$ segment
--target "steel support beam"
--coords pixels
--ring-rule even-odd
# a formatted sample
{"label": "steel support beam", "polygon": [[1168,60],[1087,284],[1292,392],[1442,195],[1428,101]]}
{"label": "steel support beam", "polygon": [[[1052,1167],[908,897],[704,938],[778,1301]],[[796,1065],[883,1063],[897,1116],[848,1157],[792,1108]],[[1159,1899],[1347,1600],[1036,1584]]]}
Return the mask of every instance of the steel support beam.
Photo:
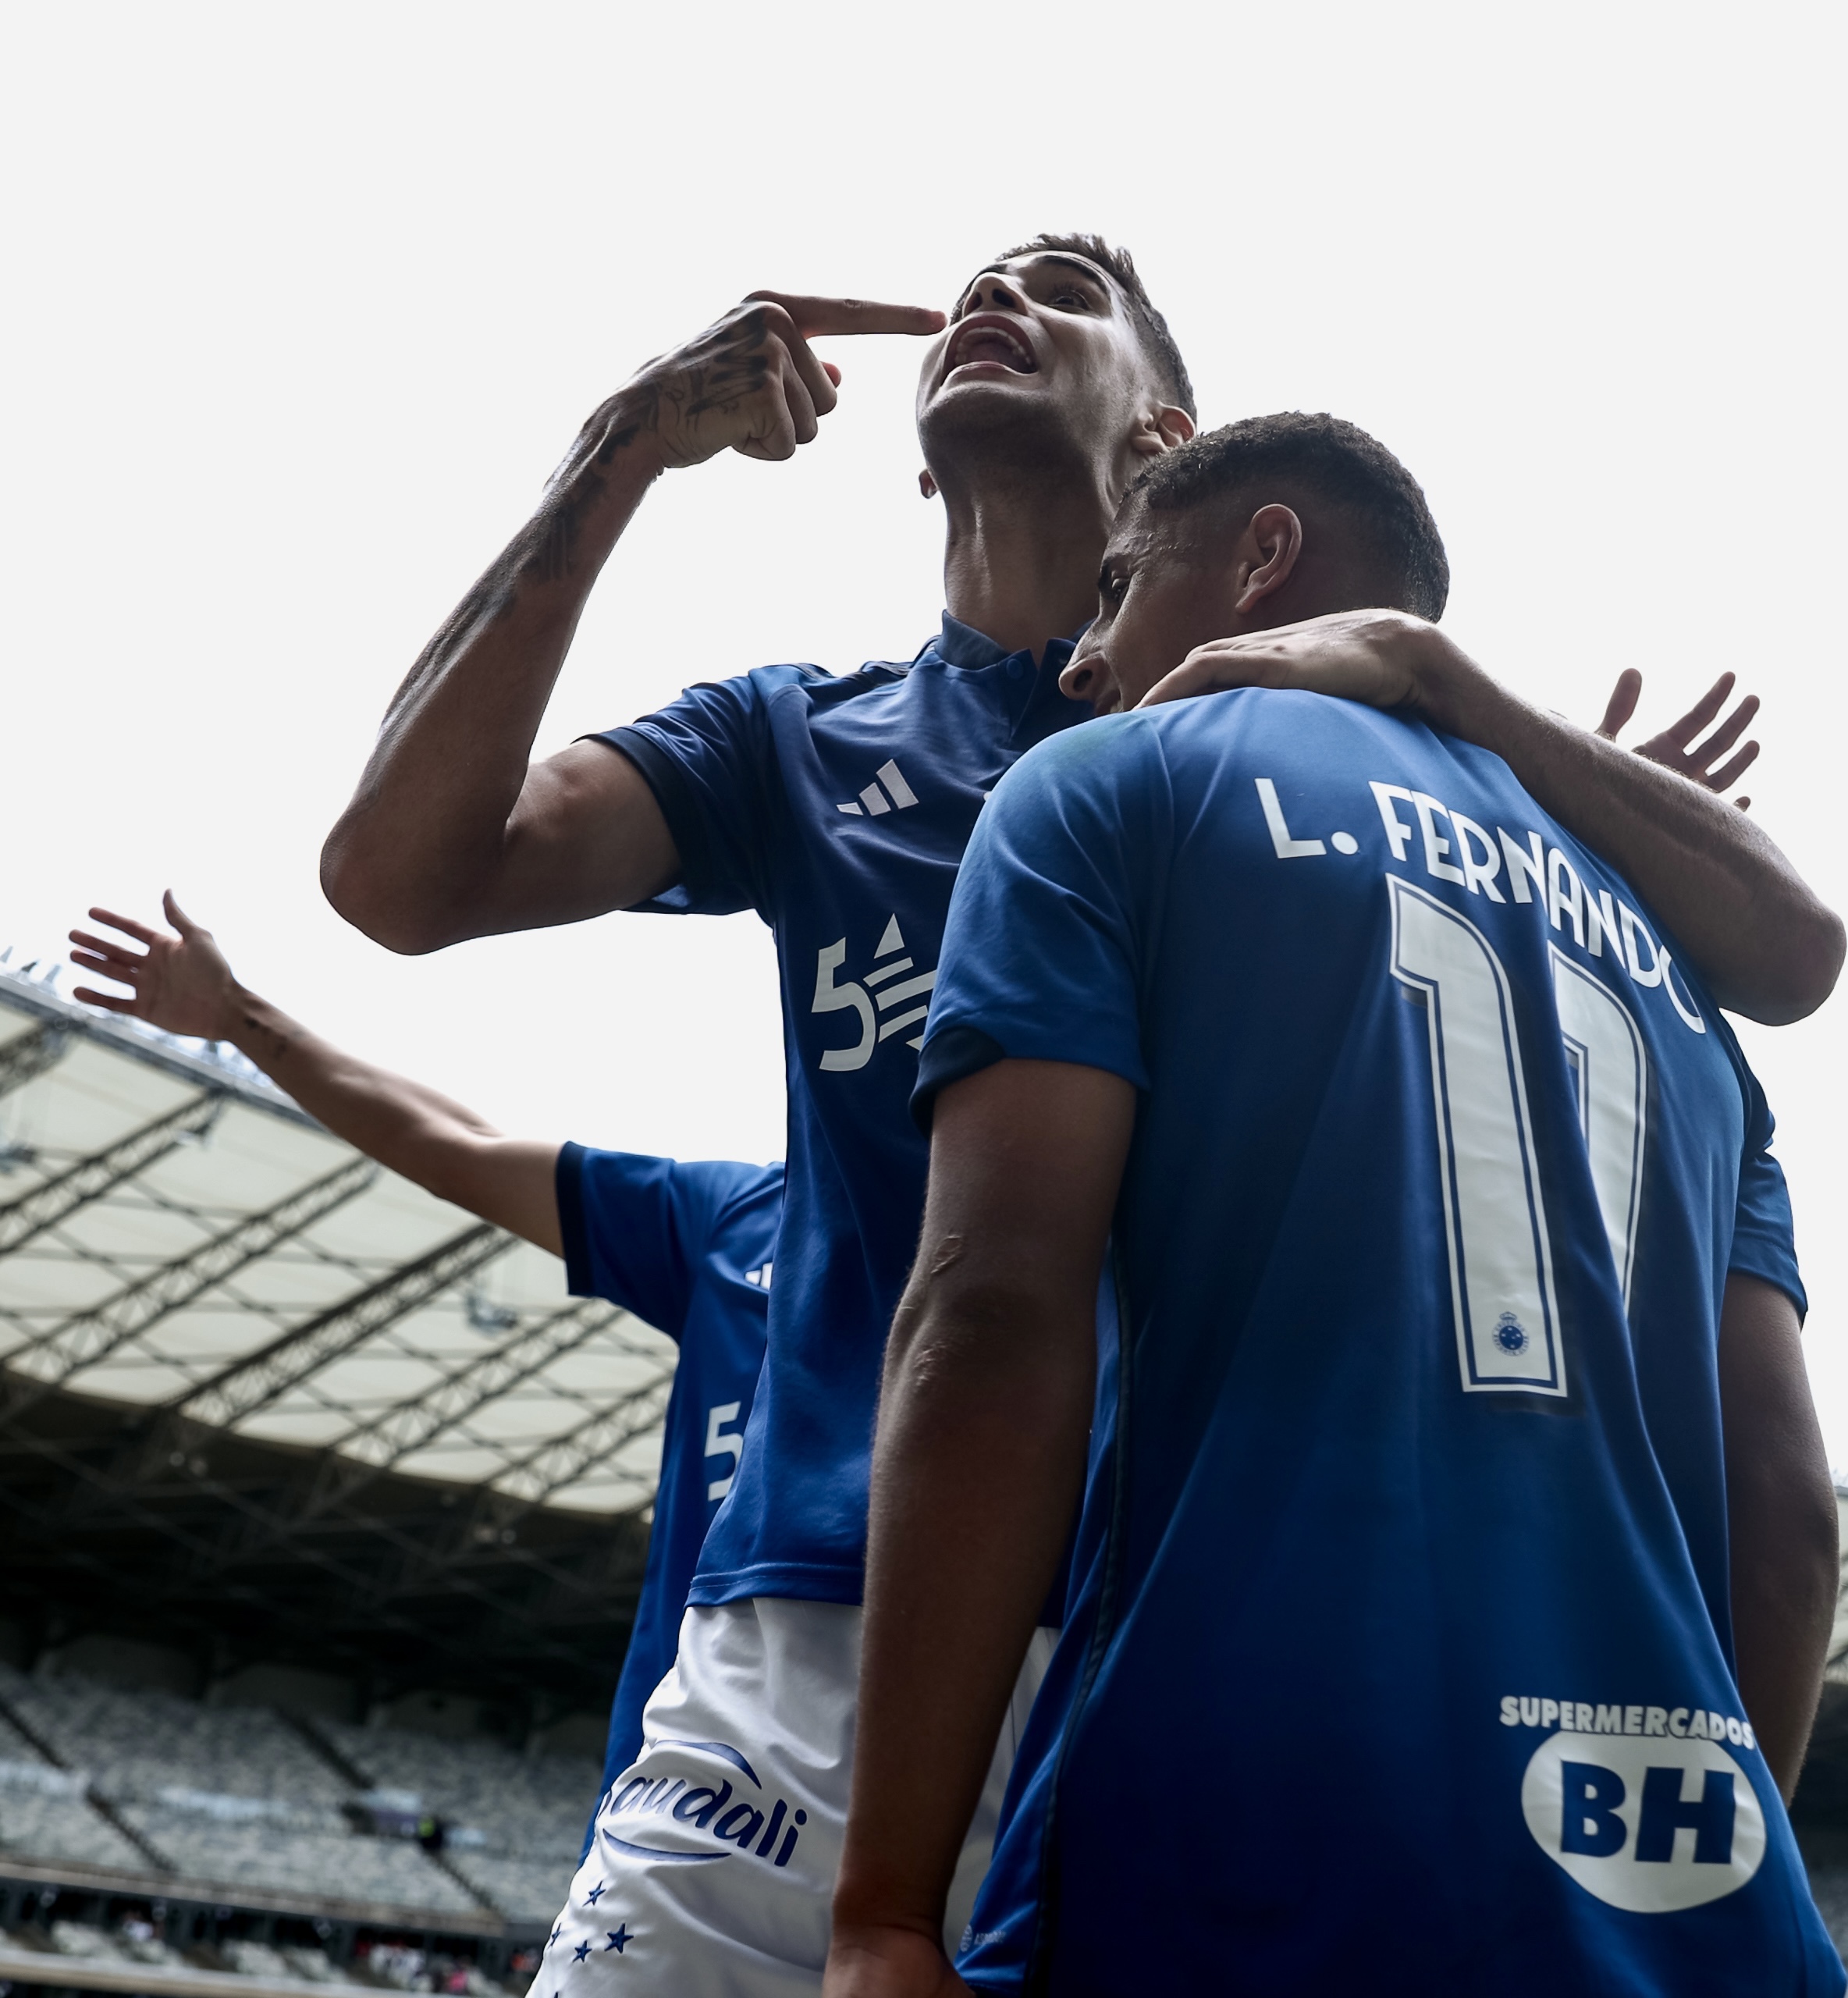
{"label": "steel support beam", "polygon": [[464,1422],[486,1404],[535,1375],[550,1363],[581,1346],[626,1315],[620,1308],[596,1299],[586,1299],[551,1314],[503,1346],[482,1356],[424,1394],[371,1418],[332,1442],[329,1449],[370,1470],[386,1470]]}
{"label": "steel support beam", "polygon": [[[94,1307],[71,1315],[6,1355],[6,1366],[15,1375],[5,1415],[12,1423],[76,1374],[102,1360],[142,1332],[318,1221],[371,1185],[381,1169],[369,1159],[357,1156],[259,1213],[251,1214],[125,1287]],[[30,1373],[21,1374],[21,1362],[30,1363]]]}
{"label": "steel support beam", "polygon": [[0,1208],[0,1256],[12,1252],[143,1171],[190,1138],[202,1138],[217,1121],[228,1099],[221,1093],[208,1091],[142,1125],[109,1146],[84,1157],[23,1196]]}
{"label": "steel support beam", "polygon": [[227,1427],[279,1399],[293,1387],[516,1246],[517,1239],[489,1224],[478,1224],[279,1337],[170,1404],[172,1412],[210,1427]]}
{"label": "steel support beam", "polygon": [[673,1370],[670,1367],[656,1379],[620,1403],[532,1450],[491,1481],[492,1488],[529,1508],[542,1505],[554,1493],[572,1484],[658,1424],[664,1415],[673,1385]]}
{"label": "steel support beam", "polygon": [[21,1087],[52,1067],[62,1058],[71,1036],[71,1028],[61,1021],[48,1021],[6,1043],[0,1050],[0,1098]]}

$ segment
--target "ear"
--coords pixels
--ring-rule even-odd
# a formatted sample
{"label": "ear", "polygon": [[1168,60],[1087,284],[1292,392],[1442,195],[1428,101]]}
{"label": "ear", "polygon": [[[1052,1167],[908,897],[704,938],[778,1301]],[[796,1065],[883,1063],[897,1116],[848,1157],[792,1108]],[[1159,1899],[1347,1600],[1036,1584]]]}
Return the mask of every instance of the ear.
{"label": "ear", "polygon": [[1240,539],[1239,560],[1244,572],[1235,608],[1241,617],[1247,616],[1285,585],[1296,566],[1303,546],[1303,531],[1299,517],[1287,505],[1271,502],[1256,510]]}
{"label": "ear", "polygon": [[928,468],[921,471],[919,475],[919,485],[921,494],[928,500],[937,496],[938,486]]}
{"label": "ear", "polygon": [[1159,405],[1143,413],[1130,439],[1130,449],[1135,455],[1154,457],[1191,439],[1195,433],[1195,425],[1185,411],[1176,406]]}

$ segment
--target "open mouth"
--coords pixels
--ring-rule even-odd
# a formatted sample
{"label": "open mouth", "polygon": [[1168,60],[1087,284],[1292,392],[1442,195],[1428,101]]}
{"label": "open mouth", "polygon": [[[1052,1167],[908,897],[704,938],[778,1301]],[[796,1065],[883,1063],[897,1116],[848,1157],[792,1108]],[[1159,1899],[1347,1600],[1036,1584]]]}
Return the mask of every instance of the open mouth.
{"label": "open mouth", "polygon": [[948,344],[944,359],[944,378],[959,368],[979,364],[997,366],[1012,372],[1029,374],[1038,372],[1032,350],[1012,330],[1005,320],[996,316],[976,315],[960,323]]}

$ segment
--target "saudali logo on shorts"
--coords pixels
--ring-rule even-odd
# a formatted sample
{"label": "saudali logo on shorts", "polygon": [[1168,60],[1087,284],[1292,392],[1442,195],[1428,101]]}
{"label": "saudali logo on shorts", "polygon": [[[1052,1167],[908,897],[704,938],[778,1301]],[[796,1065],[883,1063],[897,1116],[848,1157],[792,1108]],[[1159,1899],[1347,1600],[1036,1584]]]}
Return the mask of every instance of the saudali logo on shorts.
{"label": "saudali logo on shorts", "polygon": [[1620,1707],[1509,1698],[1502,1701],[1502,1722],[1507,1726],[1564,1724],[1541,1743],[1526,1763],[1520,1801],[1528,1829],[1543,1850],[1587,1890],[1609,1905],[1637,1913],[1672,1912],[1718,1899],[1747,1884],[1761,1864],[1768,1840],[1764,1814],[1750,1777],[1729,1746],[1750,1752],[1755,1745],[1747,1722],[1718,1712],[1686,1708]]}
{"label": "saudali logo on shorts", "polygon": [[[768,1796],[751,1764],[737,1748],[720,1742],[669,1740],[649,1744],[643,1754],[651,1769],[680,1758],[671,1751],[682,1751],[695,1772],[689,1775],[631,1774],[617,1784],[598,1819],[599,1840],[627,1854],[660,1861],[700,1864],[748,1854],[779,1868],[788,1865],[808,1816],[805,1811]],[[748,1792],[713,1769],[701,1773],[698,1763],[710,1758],[729,1765],[749,1783]]]}
{"label": "saudali logo on shorts", "polygon": [[848,943],[844,937],[818,951],[812,1014],[852,1011],[859,1026],[858,1040],[851,1045],[825,1049],[818,1065],[823,1072],[854,1071],[866,1066],[878,1045],[909,1027],[918,1030],[905,1043],[915,1050],[922,1046],[922,1026],[929,1011],[929,994],[937,977],[934,969],[904,976],[915,969],[895,913],[888,920],[875,951],[873,967],[858,980],[842,981],[836,976],[847,958]]}

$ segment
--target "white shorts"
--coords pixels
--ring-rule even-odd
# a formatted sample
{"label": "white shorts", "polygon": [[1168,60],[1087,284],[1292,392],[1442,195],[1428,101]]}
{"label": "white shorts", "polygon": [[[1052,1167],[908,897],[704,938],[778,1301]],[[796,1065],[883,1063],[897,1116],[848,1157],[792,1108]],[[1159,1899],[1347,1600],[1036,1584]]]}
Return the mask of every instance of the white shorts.
{"label": "white shorts", "polygon": [[[591,1851],[576,1875],[531,1986],[531,1998],[597,1998],[624,1991],[677,1998],[809,1998],[819,1991],[830,1940],[831,1900],[840,1854],[851,1778],[862,1618],[858,1607],[765,1597],[686,1612],[676,1662],[645,1708],[642,1754],[602,1800]],[[1050,1660],[1056,1631],[1036,1633],[955,1875],[945,1920],[946,1947],[960,1938],[988,1861],[1006,1781],[1032,1698]]]}

